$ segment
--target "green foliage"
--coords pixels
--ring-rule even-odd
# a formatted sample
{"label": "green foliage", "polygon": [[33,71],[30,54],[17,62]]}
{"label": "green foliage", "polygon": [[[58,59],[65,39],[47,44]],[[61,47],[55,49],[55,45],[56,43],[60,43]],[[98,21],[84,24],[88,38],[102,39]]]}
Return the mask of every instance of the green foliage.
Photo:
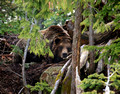
{"label": "green foliage", "polygon": [[106,79],[104,75],[102,74],[98,75],[100,74],[95,73],[90,75],[89,74],[88,78],[85,78],[81,83],[80,87],[84,89],[85,90],[89,89],[94,90],[94,89],[97,90],[103,89],[105,86],[105,79]]}
{"label": "green foliage", "polygon": [[[116,39],[118,40],[113,41],[111,45],[101,46],[103,47],[91,46],[86,46],[85,49],[90,50],[96,50],[94,51],[98,54],[100,52],[101,52],[99,56],[95,61],[96,62],[97,62],[101,59],[104,59],[105,61],[105,63],[110,63],[111,64],[117,60],[119,60],[119,59],[120,53],[120,38]],[[110,61],[108,61],[108,58],[111,57]],[[120,62],[120,61],[117,61],[119,62]]]}
{"label": "green foliage", "polygon": [[[102,94],[100,93],[99,93],[95,90],[88,92],[84,92],[81,94]],[[115,92],[114,91],[110,91],[110,94],[115,94]]]}
{"label": "green foliage", "polygon": [[111,80],[111,82],[110,86],[116,89],[116,90],[120,90],[120,80],[119,82],[120,76],[120,64],[116,63],[113,63],[111,66],[111,73],[114,73],[114,75],[112,76],[110,80]]}
{"label": "green foliage", "polygon": [[38,82],[34,85],[36,86],[27,85],[27,88],[30,88],[31,92],[36,91],[41,91],[39,90],[43,91],[48,92],[50,93],[52,90],[52,88],[45,82]]}
{"label": "green foliage", "polygon": [[[30,41],[30,46],[29,47],[30,52],[34,52],[36,55],[40,56],[40,55],[45,55],[48,54],[49,56],[53,57],[53,54],[50,49],[49,46],[47,44],[50,42],[48,40],[43,38],[43,36],[38,31],[35,31],[33,33],[31,33],[31,41]],[[33,27],[34,28],[34,27]],[[35,29],[34,30],[35,30]]]}
{"label": "green foliage", "polygon": [[69,20],[73,14],[72,12],[70,15],[67,15],[64,11],[63,13],[63,9],[58,9],[60,10],[56,9],[54,13],[52,13],[49,19],[45,19],[45,21],[43,23],[45,27],[48,27],[52,25],[62,25],[67,21],[65,20]]}
{"label": "green foliage", "polygon": [[11,51],[21,56],[22,57],[23,57],[23,53],[22,49],[21,49],[17,46],[12,45],[10,46],[14,49]]}
{"label": "green foliage", "polygon": [[[39,14],[38,10],[40,9],[39,5],[41,1],[37,1],[37,0],[33,2],[34,1],[28,2],[29,1],[21,2],[21,0],[16,0],[16,4],[19,4],[20,6],[19,8],[21,8],[19,9],[23,8],[23,11],[25,15],[23,17],[22,15],[22,20],[20,21],[20,25],[19,29],[21,30],[19,37],[20,38],[24,38],[25,40],[29,39],[31,40],[30,43],[29,49],[32,54],[32,52],[39,56],[41,55],[45,55],[47,54],[52,57],[53,57],[53,55],[50,49],[47,45],[48,44],[48,40],[43,38],[43,37],[38,31],[40,30],[39,26],[35,23],[36,14],[37,15]],[[22,5],[22,8],[21,6]]]}
{"label": "green foliage", "polygon": [[39,55],[44,55],[48,54],[49,56],[53,57],[53,54],[50,49],[49,46],[46,45],[50,42],[46,39],[44,39],[44,38],[38,31],[40,30],[39,25],[38,27],[35,23],[33,26],[31,33],[30,32],[30,22],[24,19],[20,21],[22,22],[21,23],[20,28],[23,28],[19,36],[19,38],[23,38],[27,40],[27,39],[31,39],[29,47],[30,52],[33,53],[31,52],[35,53],[35,55],[41,56]]}
{"label": "green foliage", "polygon": [[89,92],[84,92],[81,94],[100,94],[96,92],[98,91],[94,90]]}
{"label": "green foliage", "polygon": [[17,34],[21,31],[18,29],[20,23],[18,22],[20,21],[10,21],[12,22],[3,23],[5,24],[1,23],[0,22],[1,29],[0,30],[0,34],[4,34],[6,32],[10,34],[11,33]]}
{"label": "green foliage", "polygon": [[[108,0],[106,4],[102,4],[102,1],[100,0],[96,0],[96,2],[93,1],[95,0],[83,0],[83,4],[84,2],[83,6],[84,10],[82,14],[84,19],[81,25],[84,25],[85,26],[83,30],[84,31],[86,31],[88,26],[90,26],[87,24],[89,24],[87,20],[89,17],[90,14],[93,18],[93,29],[96,30],[98,31],[96,32],[102,32],[110,30],[110,27],[105,25],[105,24],[109,22],[114,21],[114,24],[115,28],[114,30],[118,29],[119,29],[120,25],[120,23],[118,22],[120,19],[120,11],[119,13],[120,6],[120,2],[119,0],[115,0],[115,2],[112,0]],[[89,11],[89,7],[92,7],[93,12],[92,16]],[[100,6],[101,3],[103,6]],[[113,19],[112,17],[114,16],[114,20]],[[90,6],[89,4],[90,2]]]}
{"label": "green foliage", "polygon": [[20,31],[18,29],[19,25],[19,21],[17,20],[16,19],[16,12],[15,14],[16,9],[16,5],[12,3],[12,0],[1,0],[0,3],[0,7],[1,5],[0,10],[0,34],[4,34],[5,32],[10,33],[19,33]]}
{"label": "green foliage", "polygon": [[32,63],[25,63],[25,68],[29,68],[30,66],[34,64],[34,62],[30,62]]}
{"label": "green foliage", "polygon": [[22,30],[21,31],[19,37],[19,38],[23,38],[28,39],[30,38],[30,32],[29,34],[30,30],[30,22],[24,19],[23,18],[20,22],[20,27],[18,28]]}
{"label": "green foliage", "polygon": [[[82,94],[90,94],[88,91],[90,91],[95,90],[95,91],[96,92],[97,89],[97,91],[101,91],[99,90],[104,89],[106,84],[105,84],[107,81],[107,77],[102,74],[99,74],[95,73],[88,76],[88,77],[81,81],[81,83],[80,87],[84,89],[85,91],[86,92]],[[109,81],[110,90],[114,90],[115,89],[116,90],[120,90],[120,80],[119,82],[120,76],[120,64],[116,63],[114,63],[110,65],[110,83]],[[94,93],[91,92],[91,94],[96,94],[98,93]],[[110,93],[114,94],[113,91]]]}

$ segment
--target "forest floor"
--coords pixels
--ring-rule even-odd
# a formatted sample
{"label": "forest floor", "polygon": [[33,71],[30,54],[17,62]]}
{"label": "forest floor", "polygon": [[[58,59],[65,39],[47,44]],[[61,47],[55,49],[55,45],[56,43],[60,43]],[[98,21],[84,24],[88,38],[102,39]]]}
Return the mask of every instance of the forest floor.
{"label": "forest floor", "polygon": [[[0,94],[18,94],[23,87],[22,76],[22,66],[21,68],[22,64],[20,63],[18,64],[12,63],[12,55],[10,54],[12,50],[11,45],[15,45],[19,39],[18,38],[17,39],[18,35],[12,34],[7,34],[3,35],[4,36],[0,35]],[[45,69],[54,64],[47,64],[47,63],[43,61],[44,62],[36,63],[35,63],[31,65],[27,68],[26,69],[26,76],[27,84],[34,85],[35,85],[35,83],[39,81],[40,77],[40,76]]]}

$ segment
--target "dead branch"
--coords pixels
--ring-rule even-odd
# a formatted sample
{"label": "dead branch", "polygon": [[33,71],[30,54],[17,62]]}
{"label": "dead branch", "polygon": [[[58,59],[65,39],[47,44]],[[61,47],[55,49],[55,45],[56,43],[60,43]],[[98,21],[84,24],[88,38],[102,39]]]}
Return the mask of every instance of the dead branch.
{"label": "dead branch", "polygon": [[96,71],[96,73],[100,73],[104,68],[104,60],[102,58],[98,63]]}
{"label": "dead branch", "polygon": [[5,46],[6,44],[10,49],[10,45],[11,44],[7,43],[7,40],[3,38],[0,38],[0,42],[3,42],[1,41],[5,42]]}
{"label": "dead branch", "polygon": [[[105,94],[110,94],[110,87],[109,86],[110,78],[114,73],[111,75],[110,74],[110,66],[111,65],[107,64],[107,77],[108,75],[107,80],[105,90]],[[112,42],[112,40],[108,40],[110,41],[105,45],[110,45]],[[109,57],[108,61],[110,61],[111,57]]]}
{"label": "dead branch", "polygon": [[21,93],[24,88],[23,86],[18,93],[18,94],[22,94]]}
{"label": "dead branch", "polygon": [[[19,40],[16,44],[15,46],[19,46],[19,43],[24,39],[19,39]],[[11,56],[13,53],[14,49],[15,50],[14,48],[10,54]]]}
{"label": "dead branch", "polygon": [[71,59],[69,59],[65,64],[60,71],[58,75],[60,77],[56,80],[54,88],[50,94],[55,94],[62,79],[62,77],[66,69],[70,64],[71,63]]}
{"label": "dead branch", "polygon": [[22,77],[22,76],[14,71],[9,67],[7,67],[7,70],[15,74],[20,77]]}

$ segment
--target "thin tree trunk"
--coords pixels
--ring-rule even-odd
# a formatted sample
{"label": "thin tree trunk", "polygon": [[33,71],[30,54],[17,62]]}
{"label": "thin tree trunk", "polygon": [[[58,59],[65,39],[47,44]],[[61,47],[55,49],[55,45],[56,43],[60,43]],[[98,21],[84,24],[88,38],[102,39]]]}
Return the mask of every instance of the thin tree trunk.
{"label": "thin tree trunk", "polygon": [[75,82],[76,72],[76,68],[78,65],[78,70],[80,75],[80,65],[79,67],[80,63],[79,65],[80,59],[80,46],[81,32],[80,22],[82,17],[81,16],[81,9],[79,0],[78,0],[76,5],[77,7],[75,13],[75,19],[74,30],[73,37],[72,52],[72,75],[71,90],[71,94],[76,94],[76,86]]}
{"label": "thin tree trunk", "polygon": [[27,88],[26,89],[27,82],[26,82],[25,69],[25,63],[27,54],[27,50],[29,45],[30,39],[28,39],[24,53],[24,55],[22,65],[22,72],[23,84],[25,88],[25,94],[30,94]]}
{"label": "thin tree trunk", "polygon": [[[28,89],[26,88],[27,82],[26,82],[25,69],[25,64],[27,53],[27,52],[29,45],[30,39],[28,39],[27,42],[24,52],[24,55],[22,65],[22,72],[23,84],[25,88],[25,94],[30,94]],[[30,30],[30,34],[33,28],[33,17],[32,19],[32,24]],[[27,17],[26,18],[27,20]]]}
{"label": "thin tree trunk", "polygon": [[[89,44],[91,47],[94,43],[93,38],[93,34],[94,34],[92,29],[93,25],[93,16],[92,18],[93,13],[92,15],[92,9],[90,5],[89,8],[90,12],[89,19],[90,23],[89,30]],[[91,73],[92,73],[96,70],[94,70],[95,66],[94,59],[94,52],[92,51],[90,51],[90,67],[88,72]]]}

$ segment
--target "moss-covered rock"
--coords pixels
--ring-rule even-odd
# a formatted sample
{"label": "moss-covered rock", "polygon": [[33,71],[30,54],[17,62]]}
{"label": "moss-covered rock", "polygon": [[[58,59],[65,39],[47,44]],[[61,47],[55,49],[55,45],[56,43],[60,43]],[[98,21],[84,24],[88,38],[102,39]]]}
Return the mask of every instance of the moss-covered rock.
{"label": "moss-covered rock", "polygon": [[52,87],[54,87],[55,81],[58,74],[62,67],[63,66],[52,66],[48,68],[42,73],[42,74],[40,78],[40,80],[45,81]]}

